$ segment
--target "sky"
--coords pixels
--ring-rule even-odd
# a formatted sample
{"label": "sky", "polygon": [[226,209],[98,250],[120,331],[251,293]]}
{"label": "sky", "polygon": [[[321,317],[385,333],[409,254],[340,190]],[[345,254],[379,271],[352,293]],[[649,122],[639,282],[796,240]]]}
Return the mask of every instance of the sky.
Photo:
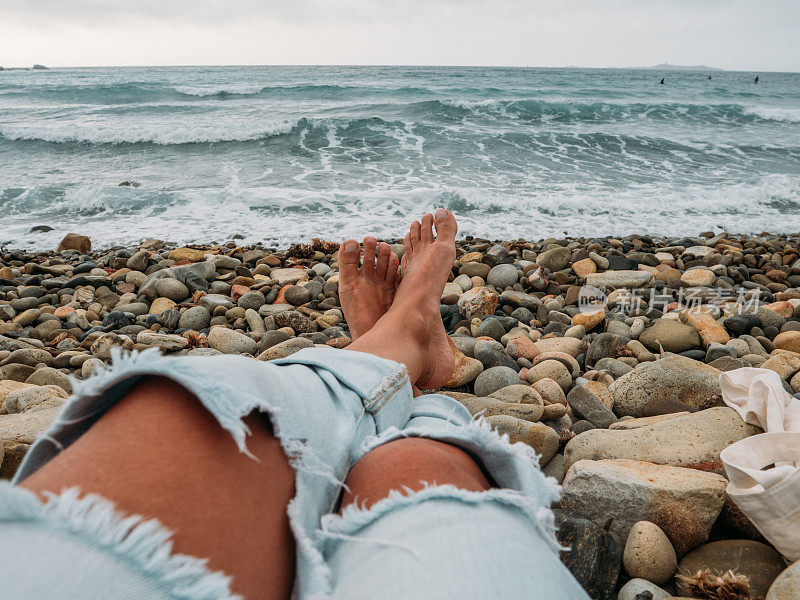
{"label": "sky", "polygon": [[668,63],[682,65],[702,64],[725,69],[765,71],[800,71],[800,0],[188,0],[0,0],[0,66],[11,67],[39,63],[51,66],[283,64],[366,64],[626,67]]}

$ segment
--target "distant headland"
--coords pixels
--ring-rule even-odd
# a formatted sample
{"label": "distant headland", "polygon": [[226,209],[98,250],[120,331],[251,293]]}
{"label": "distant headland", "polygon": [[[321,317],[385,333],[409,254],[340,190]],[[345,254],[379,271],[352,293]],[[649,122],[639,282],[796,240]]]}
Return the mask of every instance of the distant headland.
{"label": "distant headland", "polygon": [[637,69],[677,71],[722,71],[723,69],[702,65],[685,66],[681,65],[674,65],[666,63],[656,65],[647,67],[631,67],[631,69]]}
{"label": "distant headland", "polygon": [[32,70],[49,70],[49,68],[43,65],[39,64],[35,64],[31,67],[19,67],[5,68],[0,65],[0,71],[18,71],[23,70],[27,71]]}

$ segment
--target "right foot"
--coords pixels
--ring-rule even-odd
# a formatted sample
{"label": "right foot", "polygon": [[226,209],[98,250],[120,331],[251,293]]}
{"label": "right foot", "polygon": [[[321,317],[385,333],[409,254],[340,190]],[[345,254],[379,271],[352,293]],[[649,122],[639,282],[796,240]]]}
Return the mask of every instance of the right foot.
{"label": "right foot", "polygon": [[[420,354],[422,367],[416,382],[417,387],[432,389],[439,388],[451,378],[454,368],[454,355],[442,322],[439,306],[442,292],[451,272],[456,255],[454,240],[457,230],[457,222],[448,210],[438,209],[435,218],[429,214],[424,215],[420,222],[414,222],[404,240],[405,250],[401,265],[402,279],[396,292],[394,302],[386,316],[395,319],[417,344],[417,350]],[[434,225],[436,230],[436,238],[432,229]]]}

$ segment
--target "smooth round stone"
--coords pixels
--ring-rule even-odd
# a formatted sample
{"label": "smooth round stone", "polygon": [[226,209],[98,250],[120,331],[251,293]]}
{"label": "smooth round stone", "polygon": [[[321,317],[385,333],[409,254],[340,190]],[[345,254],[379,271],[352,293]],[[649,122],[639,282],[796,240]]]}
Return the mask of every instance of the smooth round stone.
{"label": "smooth round stone", "polygon": [[147,268],[149,260],[149,251],[143,250],[132,255],[126,262],[126,266],[132,270],[137,271],[143,271]]}
{"label": "smooth round stone", "polygon": [[168,298],[173,301],[178,302],[190,296],[188,287],[176,279],[168,278],[163,278],[156,281],[154,285],[154,289],[158,296]]}
{"label": "smooth round stone", "polygon": [[490,337],[499,341],[506,332],[505,329],[498,319],[492,317],[488,317],[482,321],[476,332],[476,337]]}
{"label": "smooth round stone", "polygon": [[656,320],[651,327],[645,329],[639,337],[639,341],[652,352],[659,352],[661,347],[666,352],[680,353],[689,350],[701,348],[701,338],[696,329],[677,320],[661,318]]}
{"label": "smooth round stone", "polygon": [[257,350],[257,343],[251,338],[235,330],[221,327],[212,327],[207,337],[209,346],[225,354],[243,354],[241,353],[254,354]]}
{"label": "smooth round stone", "polygon": [[542,397],[546,404],[558,404],[566,406],[567,404],[566,396],[563,389],[561,387],[556,381],[548,378],[543,378],[533,383],[532,386],[540,395]]}
{"label": "smooth round stone", "polygon": [[324,276],[331,271],[331,267],[324,263],[317,263],[312,267],[312,271],[318,276]]}
{"label": "smooth round stone", "polygon": [[182,329],[189,329],[197,331],[201,331],[209,326],[211,319],[211,315],[208,309],[201,306],[196,306],[188,309],[182,313],[179,319],[178,327]]}
{"label": "smooth round stone", "polygon": [[237,304],[240,308],[257,310],[266,303],[266,297],[259,291],[252,291],[244,294],[238,299]]}
{"label": "smooth round stone", "polygon": [[638,577],[657,584],[664,583],[671,578],[677,567],[677,558],[674,548],[663,530],[653,523],[646,521],[639,521],[632,526],[627,539],[623,555],[623,563],[628,574],[633,577]]}
{"label": "smooth round stone", "polygon": [[568,368],[561,362],[557,360],[543,360],[528,370],[527,376],[527,380],[533,384],[542,379],[550,379],[556,382],[565,391],[571,387],[572,383],[572,376]]}
{"label": "smooth round stone", "polygon": [[72,393],[72,385],[68,375],[57,369],[50,367],[43,367],[38,369],[26,379],[26,383],[42,386],[49,385],[56,386],[64,390],[68,393]]}
{"label": "smooth round stone", "polygon": [[13,309],[19,313],[36,307],[40,302],[39,298],[33,297],[29,297],[25,298],[20,298],[12,300],[10,304]]}
{"label": "smooth round stone", "polygon": [[722,323],[727,332],[734,337],[749,334],[754,327],[761,327],[762,325],[761,319],[757,316],[752,314],[743,314],[727,317]]}
{"label": "smooth round stone", "polygon": [[634,578],[629,581],[619,590],[617,600],[640,600],[647,597],[643,592],[649,592],[653,600],[665,600],[672,597],[670,594],[656,585],[644,579]]}
{"label": "smooth round stone", "polygon": [[505,366],[496,366],[485,370],[477,376],[474,385],[475,395],[481,397],[485,397],[500,389],[520,382],[519,374],[512,368]]}
{"label": "smooth round stone", "polygon": [[258,347],[261,352],[278,344],[291,339],[291,337],[287,332],[276,330],[268,330],[261,338],[258,344]]}
{"label": "smooth round stone", "polygon": [[285,289],[284,296],[286,301],[294,306],[299,306],[311,301],[311,294],[309,290],[301,286],[292,286]]}
{"label": "smooth round stone", "polygon": [[484,369],[490,369],[496,367],[507,367],[513,369],[516,373],[520,368],[518,363],[504,352],[493,349],[487,349],[477,350],[476,346],[475,357],[482,365]]}
{"label": "smooth round stone", "polygon": [[512,286],[517,283],[519,274],[517,268],[512,264],[501,264],[492,268],[487,275],[487,284],[495,287],[501,289]]}

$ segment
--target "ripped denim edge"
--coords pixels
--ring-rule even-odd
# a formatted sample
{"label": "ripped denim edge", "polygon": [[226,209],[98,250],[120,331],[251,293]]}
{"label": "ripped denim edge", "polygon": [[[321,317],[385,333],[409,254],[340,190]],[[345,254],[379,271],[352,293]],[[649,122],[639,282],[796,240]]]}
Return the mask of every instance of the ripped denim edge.
{"label": "ripped denim edge", "polygon": [[3,481],[0,485],[0,521],[33,521],[51,530],[73,536],[106,550],[132,564],[147,578],[153,580],[170,595],[181,600],[244,600],[241,596],[232,593],[230,589],[231,577],[219,571],[212,571],[207,567],[208,560],[181,554],[174,554],[172,550],[171,532],[156,519],[148,519],[139,515],[126,516],[117,510],[113,502],[93,493],[80,498],[80,490],[74,487],[63,490],[60,494],[44,493],[48,500],[42,501],[32,492]]}
{"label": "ripped denim edge", "polygon": [[[402,429],[390,428],[379,435],[366,439],[359,452],[359,457],[384,444],[398,439],[418,437],[440,441],[454,445],[463,449],[484,466],[499,487],[487,491],[498,492],[497,498],[518,498],[520,507],[525,509],[532,518],[537,529],[550,548],[556,553],[570,549],[560,544],[556,536],[555,515],[550,507],[561,497],[561,487],[553,477],[546,477],[539,466],[540,456],[533,448],[522,442],[511,442],[509,436],[496,432],[482,415],[464,426],[442,420],[442,425],[435,427],[410,427]],[[509,468],[498,468],[498,462]],[[378,507],[378,502],[372,508]]]}

